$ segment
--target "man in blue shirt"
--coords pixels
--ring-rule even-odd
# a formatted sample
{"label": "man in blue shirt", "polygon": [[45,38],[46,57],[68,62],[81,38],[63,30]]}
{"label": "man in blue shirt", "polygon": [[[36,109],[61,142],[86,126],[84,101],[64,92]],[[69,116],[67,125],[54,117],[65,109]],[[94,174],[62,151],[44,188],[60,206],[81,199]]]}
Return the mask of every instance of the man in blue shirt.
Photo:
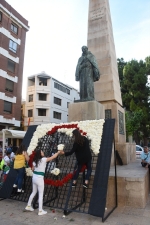
{"label": "man in blue shirt", "polygon": [[146,166],[150,167],[149,163],[148,163],[150,160],[150,154],[147,146],[144,146],[144,151],[141,155],[141,158],[142,162],[141,160],[142,167],[148,167]]}

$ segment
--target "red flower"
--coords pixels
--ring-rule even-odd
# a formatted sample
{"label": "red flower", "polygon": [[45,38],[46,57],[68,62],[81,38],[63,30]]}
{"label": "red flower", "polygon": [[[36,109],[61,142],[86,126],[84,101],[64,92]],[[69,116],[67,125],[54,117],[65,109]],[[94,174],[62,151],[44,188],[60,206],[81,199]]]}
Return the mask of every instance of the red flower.
{"label": "red flower", "polygon": [[31,167],[32,169],[33,164],[32,166],[33,162],[33,160],[35,153],[35,151],[32,151],[32,155],[31,153],[28,163],[29,167]]}
{"label": "red flower", "polygon": [[[72,179],[74,174],[75,174],[76,171],[75,170],[73,174],[71,174],[71,173],[66,175],[62,180],[56,180],[48,179],[44,179],[45,184],[57,187],[61,187],[71,179]],[[86,168],[85,164],[81,169],[80,173],[81,172],[85,172],[84,171]]]}

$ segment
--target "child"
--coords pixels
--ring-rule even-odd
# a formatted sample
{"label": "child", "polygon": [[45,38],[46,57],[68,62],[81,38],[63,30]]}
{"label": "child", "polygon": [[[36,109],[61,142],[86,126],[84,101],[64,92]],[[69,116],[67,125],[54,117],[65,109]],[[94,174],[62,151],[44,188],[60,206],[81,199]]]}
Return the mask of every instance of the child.
{"label": "child", "polygon": [[35,150],[35,154],[33,160],[33,166],[32,171],[33,169],[32,188],[32,192],[29,198],[28,203],[25,209],[29,211],[34,211],[34,210],[31,205],[33,199],[37,192],[38,191],[39,200],[38,198],[39,205],[39,210],[38,215],[43,215],[47,213],[47,211],[44,211],[43,208],[43,201],[44,183],[44,176],[46,165],[46,163],[56,158],[60,152],[55,153],[53,156],[49,157],[48,158],[44,157],[44,155],[43,151],[39,150]]}

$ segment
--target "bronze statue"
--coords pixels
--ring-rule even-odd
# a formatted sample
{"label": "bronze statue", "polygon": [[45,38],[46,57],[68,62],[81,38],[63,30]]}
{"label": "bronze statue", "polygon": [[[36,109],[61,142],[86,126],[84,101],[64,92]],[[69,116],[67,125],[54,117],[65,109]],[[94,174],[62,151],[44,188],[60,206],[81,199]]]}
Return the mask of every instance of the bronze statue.
{"label": "bronze statue", "polygon": [[80,101],[91,101],[95,99],[94,96],[94,82],[99,80],[100,76],[99,69],[96,60],[95,56],[89,51],[87,46],[83,46],[82,49],[82,56],[79,58],[78,63],[76,69],[76,75],[75,73],[76,81],[80,81]]}

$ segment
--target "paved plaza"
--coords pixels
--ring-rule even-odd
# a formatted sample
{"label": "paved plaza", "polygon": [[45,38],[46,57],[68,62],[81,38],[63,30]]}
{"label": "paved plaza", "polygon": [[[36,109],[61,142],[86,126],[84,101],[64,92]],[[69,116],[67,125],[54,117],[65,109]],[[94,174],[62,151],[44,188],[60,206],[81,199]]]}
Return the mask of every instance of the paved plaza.
{"label": "paved plaza", "polygon": [[[63,210],[55,210],[45,207],[43,208],[48,211],[48,214],[47,214],[43,216],[37,216],[38,210],[37,208],[34,212],[26,212],[24,209],[26,205],[26,203],[7,199],[8,200],[4,200],[0,201],[0,225],[46,225],[50,224],[59,225],[98,225],[103,224],[101,218],[95,217],[90,215],[78,213],[72,213],[64,218],[62,218],[63,214]],[[124,207],[120,207],[115,210],[107,219],[104,223],[106,225],[149,225],[150,223],[150,197],[148,201],[148,202],[145,208],[146,209],[136,209],[128,206]]]}

